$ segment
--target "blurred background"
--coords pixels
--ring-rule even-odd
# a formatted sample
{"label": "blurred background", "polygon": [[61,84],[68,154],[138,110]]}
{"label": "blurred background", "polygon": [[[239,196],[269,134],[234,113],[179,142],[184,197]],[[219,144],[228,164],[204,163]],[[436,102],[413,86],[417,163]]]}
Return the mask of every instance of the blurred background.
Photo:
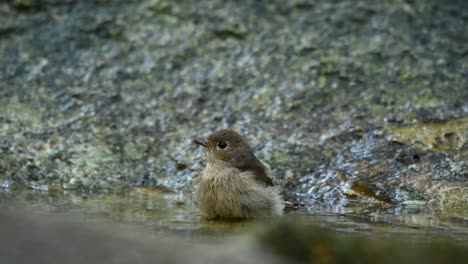
{"label": "blurred background", "polygon": [[[323,1],[301,0],[243,1],[87,0],[7,0],[0,3],[0,200],[4,230],[20,230],[8,245],[26,246],[20,242],[38,230],[66,226],[93,230],[109,225],[117,226],[95,241],[118,241],[134,237],[133,242],[117,242],[104,261],[120,248],[134,248],[136,242],[166,246],[166,239],[184,242],[184,250],[203,240],[203,249],[187,252],[209,258],[220,240],[229,245],[255,238],[248,250],[227,246],[226,256],[235,256],[242,252],[265,261],[334,262],[350,261],[353,254],[367,257],[357,260],[371,262],[425,260],[443,263],[467,255],[468,226],[468,2],[463,0]],[[203,222],[192,199],[193,183],[204,164],[202,151],[191,143],[193,138],[207,135],[221,128],[232,128],[244,134],[287,200],[305,205],[288,213],[283,222],[266,224],[248,223]],[[32,241],[61,241],[66,249],[73,234],[47,238],[49,231],[30,237]],[[57,221],[38,221],[33,226],[28,222],[37,212]],[[167,261],[188,262],[184,259],[174,259],[177,250],[172,250]],[[111,235],[121,229],[130,230],[118,238]],[[400,242],[409,239],[415,251],[409,254],[408,245]],[[113,257],[125,263],[125,257]]]}

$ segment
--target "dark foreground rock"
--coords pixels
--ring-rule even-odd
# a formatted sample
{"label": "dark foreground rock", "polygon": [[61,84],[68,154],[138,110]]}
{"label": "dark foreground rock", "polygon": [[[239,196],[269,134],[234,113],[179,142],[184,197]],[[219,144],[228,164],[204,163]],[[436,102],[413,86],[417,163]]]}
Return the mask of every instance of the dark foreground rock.
{"label": "dark foreground rock", "polygon": [[379,206],[398,205],[431,205],[466,217],[468,209],[468,119],[467,32],[468,6],[466,1],[395,1],[376,4],[372,1],[251,1],[36,1],[20,0],[0,2],[0,181],[4,188],[27,187],[51,191],[74,190],[114,190],[122,188],[159,185],[178,190],[191,190],[193,179],[202,166],[201,151],[191,145],[191,139],[224,127],[231,127],[245,134],[262,160],[269,165],[276,182],[281,185],[287,198],[344,205],[361,201]]}

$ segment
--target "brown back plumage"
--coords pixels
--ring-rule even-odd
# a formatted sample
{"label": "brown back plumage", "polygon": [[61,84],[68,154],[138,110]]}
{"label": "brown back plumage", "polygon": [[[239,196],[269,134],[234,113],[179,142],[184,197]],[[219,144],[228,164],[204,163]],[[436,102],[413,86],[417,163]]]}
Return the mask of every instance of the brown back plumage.
{"label": "brown back plumage", "polygon": [[273,186],[273,183],[270,177],[267,175],[265,166],[255,157],[255,162],[247,163],[244,164],[240,166],[235,166],[239,169],[244,172],[245,171],[250,171],[254,173],[254,179],[260,183],[265,185],[268,186]]}

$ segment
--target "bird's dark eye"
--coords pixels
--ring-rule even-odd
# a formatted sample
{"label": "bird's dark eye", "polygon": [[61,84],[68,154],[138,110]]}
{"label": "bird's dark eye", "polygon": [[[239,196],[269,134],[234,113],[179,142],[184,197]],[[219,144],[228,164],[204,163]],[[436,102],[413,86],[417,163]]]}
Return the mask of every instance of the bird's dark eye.
{"label": "bird's dark eye", "polygon": [[218,143],[218,147],[221,149],[223,149],[227,147],[227,143],[223,141],[222,141]]}

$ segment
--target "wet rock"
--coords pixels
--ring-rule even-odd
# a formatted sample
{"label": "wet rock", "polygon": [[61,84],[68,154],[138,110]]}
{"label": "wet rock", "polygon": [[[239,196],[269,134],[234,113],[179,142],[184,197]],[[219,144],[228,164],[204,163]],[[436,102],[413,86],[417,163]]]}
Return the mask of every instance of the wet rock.
{"label": "wet rock", "polygon": [[468,137],[468,118],[457,118],[450,120],[419,123],[408,126],[389,126],[391,141],[398,142],[405,144],[411,144],[423,149],[432,149],[440,151],[455,151],[463,147],[467,143],[466,140]]}
{"label": "wet rock", "polygon": [[352,199],[373,203],[402,204],[412,201],[425,201],[435,206],[450,205],[444,197],[464,196],[463,192],[452,196],[442,194],[437,190],[463,190],[466,183],[466,123],[468,95],[466,75],[466,27],[462,22],[467,16],[466,5],[462,0],[445,3],[438,1],[389,2],[376,5],[366,0],[357,4],[353,1],[309,3],[305,1],[282,2],[168,1],[20,1],[0,3],[0,148],[0,180],[30,187],[43,186],[51,189],[116,190],[130,186],[164,185],[170,189],[190,191],[202,163],[202,152],[191,145],[191,139],[227,126],[239,130],[253,145],[257,154],[269,167],[273,176],[287,198],[346,205]]}

